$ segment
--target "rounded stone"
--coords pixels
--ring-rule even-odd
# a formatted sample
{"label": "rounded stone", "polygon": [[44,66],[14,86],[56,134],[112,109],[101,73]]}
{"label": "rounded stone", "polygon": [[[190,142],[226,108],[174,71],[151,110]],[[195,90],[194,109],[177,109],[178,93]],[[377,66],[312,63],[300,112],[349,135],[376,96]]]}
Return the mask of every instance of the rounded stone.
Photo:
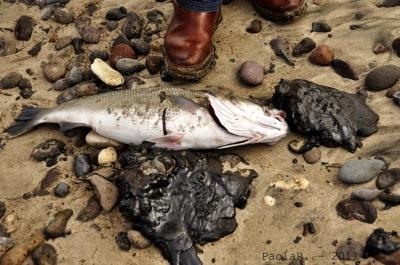
{"label": "rounded stone", "polygon": [[330,25],[326,22],[324,21],[319,21],[317,22],[313,22],[312,25],[312,32],[330,32],[332,29]]}
{"label": "rounded stone", "polygon": [[262,21],[258,19],[254,19],[246,29],[247,32],[253,34],[259,33],[262,29]]}
{"label": "rounded stone", "polygon": [[264,72],[263,68],[258,62],[252,61],[246,61],[240,66],[239,71],[239,76],[242,81],[246,84],[250,85],[255,86],[262,84],[264,77]]}
{"label": "rounded stone", "polygon": [[379,175],[376,181],[376,185],[378,189],[383,190],[388,188],[396,184],[400,179],[400,168],[393,168],[385,171],[380,174]]}
{"label": "rounded stone", "polygon": [[164,58],[160,56],[154,55],[148,55],[146,59],[146,67],[150,74],[153,75],[159,72],[164,64]]}
{"label": "rounded stone", "polygon": [[351,160],[344,163],[340,169],[338,173],[338,178],[345,183],[350,184],[355,184],[364,183],[369,181],[373,179],[384,170],[385,170],[387,165],[384,161],[376,159],[361,159],[359,160]]}
{"label": "rounded stone", "polygon": [[293,49],[293,53],[292,51],[293,56],[297,57],[303,54],[309,53],[310,52],[316,48],[316,43],[310,38],[308,37],[303,39],[298,43],[297,43]]}
{"label": "rounded stone", "polygon": [[1,86],[1,88],[6,89],[13,88],[18,86],[22,78],[22,75],[16,72],[11,72],[3,77],[0,82]]}
{"label": "rounded stone", "polygon": [[83,177],[88,173],[90,172],[92,168],[90,162],[90,160],[88,156],[83,154],[77,154],[74,159],[73,166],[75,174],[79,177]]}
{"label": "rounded stone", "polygon": [[43,70],[43,73],[46,79],[51,82],[54,82],[64,77],[66,73],[66,69],[64,64],[58,61],[54,61],[56,62],[51,62],[46,65]]}
{"label": "rounded stone", "polygon": [[106,25],[106,26],[109,31],[113,31],[113,30],[117,29],[118,25],[118,22],[116,21],[108,21]]}
{"label": "rounded stone", "polygon": [[321,152],[319,148],[312,148],[312,149],[308,151],[303,154],[304,160],[309,164],[314,164],[320,160],[321,156]]}
{"label": "rounded stone", "polygon": [[340,201],[337,205],[336,208],[338,215],[347,220],[357,220],[368,223],[374,223],[377,217],[377,211],[375,207],[371,203],[367,201],[348,199]]}
{"label": "rounded stone", "polygon": [[398,182],[393,186],[391,187],[386,189],[385,191],[380,194],[378,198],[383,202],[391,206],[396,206],[400,204],[400,183]]}
{"label": "rounded stone", "polygon": [[63,198],[67,196],[70,192],[70,187],[67,183],[63,182],[59,182],[55,188],[54,187],[54,192],[55,196],[60,197],[58,198]]}
{"label": "rounded stone", "polygon": [[83,72],[81,68],[76,66],[73,66],[70,71],[69,70],[65,76],[69,85],[72,86],[77,84],[83,81]]}
{"label": "rounded stone", "polygon": [[56,249],[51,245],[46,243],[44,243],[41,245],[33,251],[31,255],[32,259],[33,260],[35,265],[57,265],[58,263],[58,257]]}
{"label": "rounded stone", "polygon": [[47,237],[51,238],[55,238],[66,235],[65,234],[65,230],[67,223],[72,215],[73,215],[73,211],[70,209],[66,209],[61,211],[60,211],[55,214],[53,219],[48,225],[45,230],[45,233]]}
{"label": "rounded stone", "polygon": [[126,58],[130,58],[134,59],[135,57],[135,53],[131,47],[129,45],[125,44],[118,44],[112,48],[110,56],[110,63],[112,67],[115,67],[116,63],[119,59]]}
{"label": "rounded stone", "polygon": [[355,200],[372,201],[378,197],[382,192],[381,190],[374,188],[361,188],[352,192],[350,198]]}
{"label": "rounded stone", "polygon": [[27,41],[30,40],[33,31],[33,27],[35,22],[33,18],[29,16],[24,15],[22,16],[21,16],[17,22],[15,30],[15,36],[17,40]]}
{"label": "rounded stone", "polygon": [[119,60],[118,60],[116,64],[116,68],[121,74],[125,75],[129,75],[140,71],[146,68],[144,64],[141,62],[135,59],[127,58],[123,58]]}
{"label": "rounded stone", "polygon": [[150,44],[145,41],[141,39],[132,39],[131,42],[132,47],[133,47],[136,54],[145,55],[149,53],[151,48],[150,49]]}
{"label": "rounded stone", "polygon": [[54,11],[53,16],[55,21],[62,24],[69,24],[74,22],[75,18],[75,16],[73,12],[66,8],[58,8]]}
{"label": "rounded stone", "polygon": [[369,91],[379,91],[384,90],[391,87],[399,80],[400,76],[400,68],[394,65],[386,65],[375,68],[372,71],[368,73],[365,79],[365,85]]}
{"label": "rounded stone", "polygon": [[66,78],[62,78],[58,80],[54,83],[54,90],[59,91],[61,91],[65,90],[70,87],[68,80]]}
{"label": "rounded stone", "polygon": [[312,64],[322,66],[328,66],[333,61],[334,57],[334,53],[332,49],[327,45],[320,45],[313,51],[312,52],[309,57],[309,60]]}
{"label": "rounded stone", "polygon": [[90,61],[92,62],[97,58],[102,59],[100,60],[107,61],[109,58],[109,53],[105,50],[95,50],[91,52],[89,56]]}
{"label": "rounded stone", "polygon": [[89,179],[92,185],[95,190],[95,192],[100,204],[105,211],[111,211],[118,199],[118,189],[113,183],[98,175],[90,175]]}
{"label": "rounded stone", "polygon": [[115,238],[116,242],[117,245],[120,250],[125,251],[129,251],[131,247],[131,243],[128,237],[126,232],[119,232]]}
{"label": "rounded stone", "polygon": [[81,35],[84,42],[88,44],[95,44],[99,42],[100,38],[100,34],[99,30],[95,27],[91,26],[85,26],[81,32]]}

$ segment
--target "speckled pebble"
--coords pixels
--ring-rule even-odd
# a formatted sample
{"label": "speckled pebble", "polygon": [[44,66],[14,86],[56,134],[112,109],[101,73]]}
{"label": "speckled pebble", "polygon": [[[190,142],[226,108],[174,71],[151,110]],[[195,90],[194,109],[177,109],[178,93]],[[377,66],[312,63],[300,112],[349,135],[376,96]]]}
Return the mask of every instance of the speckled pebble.
{"label": "speckled pebble", "polygon": [[242,81],[246,84],[254,86],[260,85],[263,83],[264,75],[264,71],[262,65],[261,66],[258,62],[252,61],[246,61],[240,66],[239,71],[239,76]]}
{"label": "speckled pebble", "polygon": [[65,77],[70,87],[71,86],[75,85],[83,81],[83,72],[82,68],[75,66],[74,66],[66,73]]}
{"label": "speckled pebble", "polygon": [[159,72],[164,64],[164,58],[160,56],[156,55],[148,55],[146,59],[146,67],[151,75],[153,75]]}
{"label": "speckled pebble", "polygon": [[146,68],[145,64],[135,59],[127,58],[123,58],[119,60],[118,60],[116,64],[116,68],[121,74],[126,75],[130,75],[134,73],[139,72],[144,69]]}
{"label": "speckled pebble", "polygon": [[58,80],[54,83],[54,90],[58,91],[62,91],[70,87],[67,79],[66,78],[62,78]]}
{"label": "speckled pebble", "polygon": [[106,25],[107,29],[110,31],[112,31],[118,28],[118,22],[116,21],[108,21]]}
{"label": "speckled pebble", "polygon": [[128,237],[126,232],[119,232],[115,238],[116,242],[117,245],[120,250],[125,251],[129,251],[131,247],[131,243]]}
{"label": "speckled pebble", "polygon": [[53,16],[55,21],[61,24],[65,24],[66,25],[74,22],[75,18],[75,17],[74,13],[67,8],[63,8],[59,7],[54,11]]}
{"label": "speckled pebble", "polygon": [[58,257],[56,249],[51,245],[47,243],[44,243],[38,247],[32,252],[31,256],[33,261],[35,265],[57,265],[58,263]]}
{"label": "speckled pebble", "polygon": [[65,231],[67,223],[73,214],[73,211],[70,209],[65,209],[54,214],[54,218],[50,222],[46,228],[45,231],[46,236],[50,238],[56,238],[65,235]]}
{"label": "speckled pebble", "polygon": [[127,9],[124,7],[123,6],[114,8],[108,10],[106,14],[106,19],[109,20],[117,21],[122,19],[126,17],[127,13]]}
{"label": "speckled pebble", "polygon": [[8,89],[13,88],[18,86],[22,78],[22,76],[20,73],[16,72],[12,72],[6,75],[0,80],[1,88],[6,89]]}
{"label": "speckled pebble", "polygon": [[70,192],[70,187],[67,183],[63,182],[59,182],[55,188],[54,187],[54,192],[55,196],[60,197],[58,198],[63,198],[67,196]]}
{"label": "speckled pebble", "polygon": [[75,174],[79,177],[85,177],[86,174],[90,172],[92,168],[88,156],[87,156],[83,154],[77,154],[74,159],[73,166]]}
{"label": "speckled pebble", "polygon": [[100,60],[107,61],[109,59],[109,55],[108,51],[104,50],[95,50],[91,52],[89,56],[91,62],[92,62],[97,58],[102,59]]}
{"label": "speckled pebble", "polygon": [[133,39],[130,41],[132,46],[133,47],[136,54],[145,55],[149,53],[150,51],[150,44],[145,41],[141,39]]}
{"label": "speckled pebble", "polygon": [[21,16],[17,22],[15,29],[15,36],[17,40],[26,41],[30,40],[33,30],[34,24],[35,22],[33,18],[29,16],[24,15],[22,16]]}
{"label": "speckled pebble", "polygon": [[61,50],[65,48],[66,47],[71,44],[72,40],[72,37],[68,36],[64,37],[63,37],[58,40],[55,44],[55,49],[57,50]]}
{"label": "speckled pebble", "polygon": [[66,69],[64,63],[63,63],[59,61],[55,61],[53,62],[49,62],[43,69],[43,73],[47,80],[51,82],[54,82],[64,77],[66,73]]}
{"label": "speckled pebble", "polygon": [[247,32],[253,34],[255,34],[261,32],[262,28],[262,21],[258,19],[254,19],[246,29]]}

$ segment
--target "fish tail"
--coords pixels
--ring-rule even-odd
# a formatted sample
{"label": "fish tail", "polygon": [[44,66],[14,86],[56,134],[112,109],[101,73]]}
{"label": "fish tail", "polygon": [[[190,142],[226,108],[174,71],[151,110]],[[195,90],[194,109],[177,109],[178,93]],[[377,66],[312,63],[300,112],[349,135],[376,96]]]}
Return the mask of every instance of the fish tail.
{"label": "fish tail", "polygon": [[42,118],[44,110],[47,110],[43,108],[28,107],[23,109],[20,115],[15,119],[15,123],[5,130],[5,132],[9,134],[12,137],[16,137],[21,135],[31,130],[36,126],[41,123],[40,120]]}

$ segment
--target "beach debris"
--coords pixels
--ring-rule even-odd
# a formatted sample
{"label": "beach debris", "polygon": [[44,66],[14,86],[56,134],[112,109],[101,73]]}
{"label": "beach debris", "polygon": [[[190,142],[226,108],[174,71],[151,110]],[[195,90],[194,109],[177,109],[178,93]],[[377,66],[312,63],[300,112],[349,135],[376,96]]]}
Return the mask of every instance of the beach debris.
{"label": "beach debris", "polygon": [[384,161],[376,159],[360,159],[358,160],[351,160],[347,161],[343,164],[339,170],[338,174],[338,178],[345,183],[350,184],[358,184],[367,182],[375,178],[382,172],[386,169],[387,165]]}
{"label": "beach debris", "polygon": [[131,247],[131,243],[128,237],[127,232],[119,232],[115,238],[116,242],[117,245],[120,250],[125,251],[129,251]]}
{"label": "beach debris", "polygon": [[377,4],[377,7],[386,7],[386,8],[390,7],[399,6],[400,4],[400,0],[379,0]]}
{"label": "beach debris", "polygon": [[337,213],[338,215],[347,220],[357,220],[363,222],[370,223],[374,223],[377,217],[377,211],[375,207],[370,202],[366,201],[349,199],[346,199],[339,202],[336,207]]}
{"label": "beach debris", "polygon": [[368,73],[365,79],[365,85],[369,91],[379,91],[384,90],[391,87],[399,80],[400,76],[400,69],[398,66],[392,65],[383,65],[385,66],[381,66],[374,69]]}
{"label": "beach debris", "polygon": [[285,38],[280,37],[273,39],[270,41],[270,45],[276,56],[281,57],[291,66],[294,66],[295,64],[291,57],[289,55],[289,43],[287,39]]}
{"label": "beach debris", "polygon": [[70,192],[70,187],[67,183],[63,182],[59,182],[55,188],[54,187],[54,192],[55,196],[60,197],[58,198],[63,198],[67,196]]}
{"label": "beach debris", "polygon": [[65,152],[65,143],[59,140],[55,139],[50,139],[36,146],[32,153],[32,157],[37,161],[42,161],[55,158],[56,159],[61,154]]}
{"label": "beach debris", "polygon": [[140,38],[143,28],[143,21],[141,17],[138,14],[134,12],[129,12],[127,15],[126,20],[122,27],[122,32],[124,36],[130,40],[131,39],[136,38]]}
{"label": "beach debris", "polygon": [[283,80],[276,86],[273,101],[274,106],[286,112],[286,120],[291,128],[293,130],[309,136],[306,146],[302,151],[306,151],[319,144],[323,144],[329,146],[342,146],[352,152],[361,146],[360,136],[366,137],[374,133],[378,130],[377,123],[379,116],[368,107],[364,98],[356,94],[350,94],[330,87],[322,86],[306,80],[296,79],[291,81]]}
{"label": "beach debris", "polygon": [[332,68],[333,68],[336,73],[344,78],[355,80],[357,80],[359,79],[357,75],[349,63],[340,59],[333,59],[331,63]]}
{"label": "beach debris", "polygon": [[[98,94],[99,92],[99,88],[93,83],[81,83],[72,87],[66,88],[62,93],[61,92],[57,98],[57,103],[60,104],[64,103],[71,100],[79,98]],[[69,86],[69,82],[65,79],[67,87]],[[63,87],[57,87],[57,89],[63,89]],[[67,127],[65,130],[68,129]]]}
{"label": "beach debris", "polygon": [[3,89],[7,89],[14,88],[18,86],[22,78],[22,76],[20,73],[16,72],[12,72],[7,74],[0,80],[1,88]]}
{"label": "beach debris", "polygon": [[395,231],[391,232],[386,232],[383,228],[379,228],[374,230],[372,234],[368,238],[365,247],[364,251],[365,257],[373,257],[379,261],[386,265],[395,265],[399,264],[400,256],[400,244],[398,235]]}
{"label": "beach debris", "polygon": [[130,42],[136,54],[143,55],[147,55],[150,51],[151,48],[149,43],[141,39],[132,39]]}
{"label": "beach debris", "polygon": [[44,68],[43,69],[43,73],[46,79],[51,82],[54,82],[64,77],[66,73],[66,70],[65,65],[62,61],[58,60],[54,60],[46,64]]}
{"label": "beach debris", "polygon": [[171,76],[170,72],[169,74],[165,67],[162,67],[162,68],[160,72],[160,77],[163,82],[173,82],[173,76]]}
{"label": "beach debris", "polygon": [[121,58],[123,59],[119,59],[116,64],[116,68],[121,74],[126,75],[130,75],[139,72],[144,69],[146,68],[145,64],[138,60],[129,58]]}
{"label": "beach debris", "polygon": [[345,241],[340,243],[339,244],[336,249],[335,255],[341,260],[357,260],[361,259],[363,255],[364,247],[360,242],[356,241],[351,238],[349,238]]}
{"label": "beach debris", "polygon": [[118,86],[123,84],[124,80],[123,76],[112,68],[106,63],[102,60],[98,58],[97,57],[91,65],[91,69],[93,73],[94,74],[102,81],[106,84],[112,86]]}
{"label": "beach debris", "polygon": [[384,190],[393,186],[400,180],[400,168],[393,168],[389,169],[384,171],[385,172],[380,173],[376,181],[376,185],[378,189],[383,190]]}
{"label": "beach debris", "polygon": [[73,12],[67,8],[57,7],[59,8],[56,8],[53,14],[53,17],[56,22],[66,25],[74,22],[75,20],[75,16],[74,12]]}
{"label": "beach debris", "polygon": [[57,265],[58,263],[58,257],[56,249],[51,245],[47,243],[43,243],[34,250],[31,255],[33,261],[35,265]]}
{"label": "beach debris", "polygon": [[83,154],[76,154],[74,159],[73,166],[74,171],[77,177],[82,178],[92,170],[92,166],[91,166],[89,157],[87,155]]}
{"label": "beach debris", "polygon": [[113,67],[115,67],[117,61],[123,58],[129,58],[133,59],[136,57],[135,54],[134,50],[132,49],[130,45],[126,44],[118,44],[114,46],[113,47],[111,51],[109,59],[110,61],[110,65]]}
{"label": "beach debris", "polygon": [[94,194],[88,201],[86,205],[79,213],[77,217],[77,220],[81,222],[87,222],[95,219],[101,213],[102,209],[102,208],[97,199],[96,200],[96,196]]}
{"label": "beach debris", "polygon": [[319,148],[318,148],[315,147],[310,150],[304,153],[303,156],[304,160],[309,164],[314,164],[318,162],[320,160],[321,156],[321,152]]}
{"label": "beach debris", "polygon": [[352,192],[350,198],[355,200],[372,201],[378,197],[382,192],[382,191],[376,188],[361,188]]}
{"label": "beach debris", "polygon": [[96,196],[99,201],[100,204],[104,210],[108,212],[112,210],[118,199],[118,189],[113,183],[98,175],[90,175],[89,179],[91,183],[94,188]]}
{"label": "beach debris", "polygon": [[253,34],[255,34],[261,32],[262,28],[262,21],[258,19],[254,19],[246,29],[247,32]]}
{"label": "beach debris", "polygon": [[35,21],[32,17],[24,15],[22,15],[18,20],[16,24],[15,31],[15,36],[17,40],[26,41],[30,40],[32,34]]}
{"label": "beach debris", "polygon": [[264,70],[262,65],[255,61],[246,61],[241,64],[241,65],[239,69],[239,77],[244,83],[248,85],[255,86],[259,85],[263,83],[264,75]]}
{"label": "beach debris", "polygon": [[153,75],[158,73],[164,65],[164,59],[162,56],[154,55],[148,55],[146,58],[146,67],[150,74]]}
{"label": "beach debris", "polygon": [[70,209],[66,209],[60,211],[55,214],[54,213],[54,217],[49,223],[45,229],[45,233],[46,237],[51,238],[56,238],[61,236],[65,236],[66,232],[65,230],[67,224],[69,220],[73,214],[73,211]]}
{"label": "beach debris", "polygon": [[312,23],[312,27],[311,32],[330,32],[332,29],[330,25],[325,21],[317,21]]}
{"label": "beach debris", "polygon": [[300,56],[300,55],[309,53],[316,48],[316,44],[311,38],[307,37],[303,39],[298,43],[297,43],[293,49],[292,55],[296,57]]}
{"label": "beach debris", "polygon": [[102,166],[108,166],[116,162],[117,160],[117,153],[114,147],[111,146],[104,149],[102,149],[98,155],[98,164]]}
{"label": "beach debris", "polygon": [[271,196],[267,195],[263,198],[265,204],[270,207],[274,206],[276,202],[276,199]]}
{"label": "beach debris", "polygon": [[312,64],[320,66],[329,66],[333,60],[334,58],[334,53],[332,49],[327,45],[320,45],[315,49],[313,50],[309,56],[309,60]]}
{"label": "beach debris", "polygon": [[308,180],[306,178],[302,177],[293,177],[293,178],[287,181],[282,180],[270,183],[270,185],[268,186],[273,187],[278,189],[291,190],[304,190],[308,188],[310,184]]}
{"label": "beach debris", "polygon": [[89,56],[90,61],[92,62],[97,58],[102,59],[100,60],[107,61],[109,59],[109,55],[108,51],[104,50],[95,50],[91,52]]}
{"label": "beach debris", "polygon": [[151,242],[151,241],[144,236],[138,231],[134,230],[130,230],[127,232],[127,236],[133,247],[139,249],[144,249],[150,247],[152,243]]}
{"label": "beach debris", "polygon": [[106,14],[106,19],[109,20],[118,21],[126,17],[127,13],[127,9],[124,7],[123,6],[114,8],[108,10]]}
{"label": "beach debris", "polygon": [[[191,151],[177,152],[172,152],[154,148],[149,148],[145,145],[137,147],[132,147],[121,155],[120,161],[124,169],[119,177],[118,185],[121,199],[119,205],[121,211],[127,219],[131,221],[133,228],[152,240],[161,250],[166,258],[172,263],[179,260],[183,261],[187,264],[201,264],[194,247],[196,243],[202,244],[216,240],[233,232],[237,226],[235,218],[235,207],[244,207],[249,194],[249,186],[252,181],[253,177],[244,177],[236,173],[217,174],[219,173],[209,171],[209,163],[206,159],[212,159],[201,153],[195,153]],[[165,168],[170,168],[167,174],[157,173],[146,175],[140,171],[141,164],[154,157],[163,162]],[[143,150],[147,150],[147,159],[143,159]],[[156,216],[160,215],[166,217],[161,219]],[[152,207],[143,207],[151,203]],[[217,156],[215,162],[220,163]],[[177,229],[169,229],[173,226]]]}

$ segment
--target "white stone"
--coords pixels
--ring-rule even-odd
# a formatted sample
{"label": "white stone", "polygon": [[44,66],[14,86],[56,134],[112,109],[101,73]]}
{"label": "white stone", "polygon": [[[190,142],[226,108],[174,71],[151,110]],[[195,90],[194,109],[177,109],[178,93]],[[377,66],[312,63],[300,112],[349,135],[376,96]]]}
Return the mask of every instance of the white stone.
{"label": "white stone", "polygon": [[112,86],[118,86],[123,84],[124,83],[124,79],[122,75],[117,71],[115,70],[109,65],[102,60],[98,58],[96,58],[92,64],[91,67],[92,72],[101,80],[106,84]]}

